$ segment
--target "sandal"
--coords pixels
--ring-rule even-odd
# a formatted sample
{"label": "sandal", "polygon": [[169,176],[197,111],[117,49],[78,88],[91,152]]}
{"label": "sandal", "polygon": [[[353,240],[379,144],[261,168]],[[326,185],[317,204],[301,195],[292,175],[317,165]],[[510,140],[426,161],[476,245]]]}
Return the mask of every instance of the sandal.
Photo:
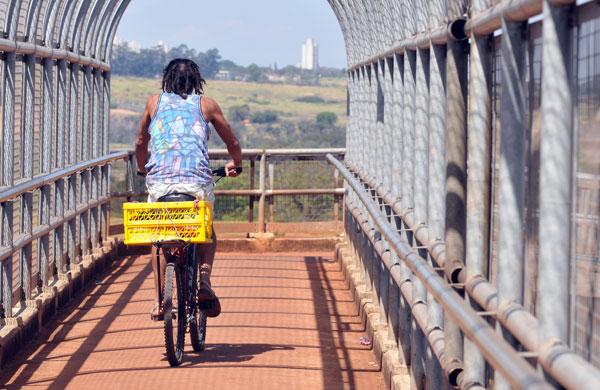
{"label": "sandal", "polygon": [[200,287],[198,290],[197,299],[200,310],[204,312],[208,317],[217,317],[221,312],[221,307],[220,302],[218,298],[212,289],[209,282],[205,280],[200,280]]}

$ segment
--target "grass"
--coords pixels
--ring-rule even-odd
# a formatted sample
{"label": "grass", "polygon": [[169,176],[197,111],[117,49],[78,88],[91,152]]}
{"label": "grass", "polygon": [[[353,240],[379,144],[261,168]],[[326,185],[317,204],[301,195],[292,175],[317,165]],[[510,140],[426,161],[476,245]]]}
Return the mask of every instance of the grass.
{"label": "grass", "polygon": [[[219,103],[226,115],[231,106],[247,104],[253,112],[271,110],[279,112],[282,118],[293,120],[314,120],[317,114],[324,111],[334,112],[338,118],[338,123],[342,126],[346,124],[346,80],[341,78],[322,78],[320,86],[302,86],[282,84],[271,84],[230,81],[209,80],[205,88],[206,95],[212,97]],[[156,79],[150,79],[112,76],[111,80],[112,96],[112,107],[137,112],[143,111],[148,95],[160,93],[160,81]],[[323,103],[307,103],[295,101],[294,99],[306,96],[318,96],[326,101]]]}

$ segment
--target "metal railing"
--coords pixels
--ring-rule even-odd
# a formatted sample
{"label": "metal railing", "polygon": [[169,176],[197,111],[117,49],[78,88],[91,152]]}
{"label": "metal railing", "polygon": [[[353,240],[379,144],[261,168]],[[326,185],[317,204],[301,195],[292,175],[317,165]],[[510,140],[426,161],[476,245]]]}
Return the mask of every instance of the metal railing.
{"label": "metal railing", "polygon": [[108,237],[110,192],[110,162],[128,159],[128,153],[113,153],[19,182],[14,186],[0,189],[0,208],[2,224],[2,240],[0,248],[1,290],[1,318],[10,324],[10,319],[19,314],[36,295],[49,291],[57,281],[79,267],[85,257],[104,245]]}
{"label": "metal railing", "polygon": [[[110,202],[116,198],[139,196],[144,194],[134,191],[134,160],[132,151],[115,152],[26,180],[22,180],[13,186],[0,188],[0,209],[2,221],[2,244],[0,248],[0,270],[1,274],[0,319],[9,324],[40,294],[50,291],[59,280],[68,278],[72,271],[78,270],[85,258],[104,246],[109,236],[110,215]],[[285,150],[244,150],[243,159],[248,168],[248,189],[222,189],[215,192],[218,197],[243,197],[248,199],[248,222],[254,222],[253,204],[258,204],[258,232],[267,231],[269,224],[275,220],[274,200],[278,198],[292,198],[300,195],[312,197],[332,196],[327,205],[332,211],[327,214],[336,220],[340,218],[345,189],[341,187],[336,171],[332,170],[325,161],[325,155],[331,152],[342,159],[345,149],[289,149]],[[321,184],[321,188],[304,188],[306,181],[298,183],[302,188],[280,184],[280,188],[275,187],[275,168],[278,163],[288,163],[319,162],[321,174],[320,183],[308,180],[314,184]],[[124,193],[110,192],[112,164],[118,161],[125,162],[125,182],[129,190]],[[219,159],[227,158],[227,151],[218,150],[209,152],[215,164],[220,164]],[[319,176],[313,168],[309,176]]]}
{"label": "metal railing", "polygon": [[[344,32],[349,62],[348,83],[349,95],[346,163],[369,185],[369,190],[397,214],[419,244],[418,252],[458,291],[473,308],[495,324],[498,332],[516,351],[522,350],[553,384],[571,388],[592,387],[583,380],[600,369],[600,328],[597,321],[600,286],[600,211],[597,184],[582,175],[599,176],[600,158],[597,151],[600,85],[600,5],[595,1],[547,0],[401,1],[363,2],[329,0]],[[444,359],[462,364],[462,385],[507,389],[513,382],[485,357],[481,346],[464,336],[462,327],[410,268],[403,269],[414,286],[411,304],[426,312],[427,330],[441,330]],[[429,345],[421,338],[397,339],[398,346],[411,352],[399,361],[409,366],[412,385],[417,388],[442,388],[450,379],[433,358],[441,344]],[[383,234],[365,211],[358,222],[375,231],[365,235]],[[361,261],[378,263],[379,256],[366,250]],[[350,247],[363,245],[361,236],[347,239]],[[360,202],[350,190],[347,199],[356,207]],[[398,324],[388,323],[390,331],[398,331]],[[372,293],[382,299],[374,285]],[[353,226],[346,231],[350,238]]]}
{"label": "metal railing", "polygon": [[[342,159],[346,150],[342,148],[325,148],[321,149],[243,149],[242,154],[244,172],[241,177],[221,183],[227,183],[228,189],[217,185],[216,193],[215,218],[219,221],[228,211],[227,202],[237,198],[244,198],[243,206],[246,210],[242,213],[237,212],[232,221],[256,224],[256,231],[260,233],[269,231],[269,226],[278,222],[340,221],[343,215],[341,211],[345,190],[342,186],[337,171],[328,166],[325,155],[332,154]],[[136,183],[130,173],[135,172],[132,165],[127,171],[125,191],[113,192],[112,196],[129,199],[147,196],[141,180]],[[227,150],[209,150],[209,157],[213,166],[223,165],[229,157]],[[289,211],[293,206],[288,202],[279,206],[278,202],[291,201],[300,207],[295,216]],[[129,151],[129,163],[134,164],[133,152]],[[312,207],[316,208],[312,216],[308,209]],[[246,218],[240,218],[240,214],[245,214]]]}
{"label": "metal railing", "polygon": [[[327,158],[338,168],[351,189],[347,209],[350,217],[347,232],[357,232],[352,226],[359,225],[361,232],[354,235],[352,243],[364,270],[368,267],[365,257],[377,252],[378,260],[385,264],[387,272],[382,278],[364,273],[367,277],[385,318],[389,318],[392,310],[397,317],[398,307],[390,307],[391,296],[380,294],[388,279],[393,280],[408,306],[412,306],[411,311],[445,373],[447,381],[454,386],[467,388],[471,385],[464,380],[462,360],[444,355],[445,341],[443,328],[428,325],[427,305],[421,301],[412,304],[412,289],[411,274],[417,277],[443,307],[445,312],[458,324],[463,334],[477,345],[493,368],[500,371],[513,387],[523,388],[542,383],[542,378],[534,372],[526,358],[533,359],[539,363],[550,376],[563,386],[570,389],[595,388],[600,385],[600,371],[574,352],[564,343],[554,338],[542,339],[539,334],[539,321],[521,305],[507,299],[499,299],[497,288],[480,274],[468,278],[461,262],[447,263],[445,245],[441,240],[431,240],[427,225],[415,225],[411,210],[403,209],[399,201],[383,191],[358,168],[348,164],[344,165],[331,156]],[[492,318],[525,347],[529,356],[517,351],[495,332]],[[459,293],[465,293],[482,308],[478,310],[468,304]],[[392,249],[398,257],[399,262],[392,258],[386,248]],[[371,247],[369,252],[365,244]]]}

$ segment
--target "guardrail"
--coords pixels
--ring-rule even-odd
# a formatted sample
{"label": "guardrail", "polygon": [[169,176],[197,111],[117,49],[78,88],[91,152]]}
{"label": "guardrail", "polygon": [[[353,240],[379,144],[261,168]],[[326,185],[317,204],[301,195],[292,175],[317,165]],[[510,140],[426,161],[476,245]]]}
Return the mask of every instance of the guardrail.
{"label": "guardrail", "polygon": [[[0,188],[0,206],[2,225],[0,247],[1,289],[0,318],[10,318],[19,313],[36,294],[42,292],[73,268],[77,268],[84,256],[89,255],[107,239],[109,224],[109,202],[116,197],[130,197],[143,194],[133,192],[134,164],[133,151],[119,151],[30,179],[23,180],[10,187]],[[277,149],[273,150],[244,150],[243,158],[248,167],[249,184],[247,189],[228,189],[216,191],[216,195],[228,197],[248,197],[248,222],[254,222],[254,204],[258,202],[258,232],[267,231],[268,221],[273,222],[275,218],[274,199],[278,197],[333,195],[333,217],[337,221],[345,189],[339,186],[339,177],[331,171],[332,181],[330,188],[275,188],[274,170],[276,162],[307,161],[325,161],[325,155],[330,152],[340,157],[344,155],[345,149]],[[126,183],[128,191],[124,193],[110,193],[110,163],[120,160],[126,161]],[[211,159],[217,160],[228,158],[225,150],[215,150],[210,153]],[[257,175],[259,188],[254,188]]]}
{"label": "guardrail", "polygon": [[[473,342],[489,364],[515,388],[547,388],[551,387],[525,358],[535,360],[550,378],[566,388],[600,388],[600,371],[557,339],[540,339],[538,320],[520,305],[505,299],[500,301],[495,286],[479,274],[467,278],[460,261],[455,260],[450,264],[445,263],[445,245],[439,240],[432,241],[426,225],[413,223],[412,210],[403,209],[400,201],[383,192],[364,172],[350,164],[344,165],[332,156],[327,159],[338,169],[348,185],[346,229],[350,243],[354,248],[365,283],[374,295],[385,322],[392,328],[407,332],[410,328],[411,316],[422,333],[411,333],[411,340],[404,334],[395,339],[400,351],[410,349],[415,337],[422,335],[424,343],[428,343],[445,374],[448,383],[461,388],[471,388],[463,374],[463,362],[445,354],[446,337],[443,329],[428,323],[428,305],[419,297],[423,295],[414,279],[440,304],[445,314],[457,324],[464,335]],[[492,319],[502,324],[504,330],[518,340],[527,352],[521,352],[506,341],[493,327]],[[382,293],[391,281],[405,300],[406,306],[392,299],[390,292]],[[408,308],[409,314],[399,314],[403,306]],[[470,301],[477,303],[481,308],[478,312]],[[396,322],[403,318],[407,321],[403,325]],[[466,293],[468,300],[460,296]],[[373,264],[374,259],[382,264]]]}
{"label": "guardrail", "polygon": [[[110,162],[130,158],[127,152],[113,153],[30,179],[23,180],[10,187],[0,188],[0,209],[2,225],[0,245],[1,292],[0,319],[10,319],[22,311],[35,294],[47,291],[57,281],[79,266],[83,257],[90,254],[105,243],[108,236],[110,191]],[[19,207],[15,219],[14,206]]]}
{"label": "guardrail", "polygon": [[[269,230],[269,225],[277,219],[276,199],[303,196],[314,196],[331,195],[333,199],[331,206],[331,220],[338,221],[343,214],[340,211],[345,190],[341,185],[337,170],[329,170],[330,175],[323,171],[329,169],[326,163],[326,155],[331,154],[342,158],[345,154],[345,148],[322,149],[245,149],[242,153],[242,159],[244,163],[244,174],[247,178],[246,188],[224,189],[217,188],[214,193],[218,197],[247,197],[247,222],[252,223],[257,219],[256,228],[258,232],[265,232]],[[321,175],[320,183],[309,183],[306,175],[303,176],[300,184],[311,185],[313,188],[276,188],[277,187],[290,187],[282,183],[276,184],[278,164],[302,164],[302,162],[324,162],[323,166],[314,169],[315,176]],[[127,187],[125,192],[114,192],[112,196],[130,199],[147,195],[146,191],[135,191],[133,178],[131,174],[135,171],[132,165],[127,171],[126,183]],[[209,150],[209,157],[216,165],[223,164],[229,157],[227,150]],[[129,158],[130,164],[134,164],[133,151],[127,151]],[[280,179],[284,179],[289,171],[289,167],[285,167]],[[235,180],[232,184],[241,184],[240,178]],[[255,217],[255,204],[259,206]],[[301,166],[300,170],[308,168]],[[314,188],[321,184],[321,188]]]}

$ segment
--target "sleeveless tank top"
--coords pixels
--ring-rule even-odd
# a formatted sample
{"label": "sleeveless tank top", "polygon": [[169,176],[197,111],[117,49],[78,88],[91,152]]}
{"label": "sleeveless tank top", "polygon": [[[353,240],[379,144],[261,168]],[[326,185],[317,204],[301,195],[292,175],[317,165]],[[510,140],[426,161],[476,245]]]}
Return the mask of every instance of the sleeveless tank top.
{"label": "sleeveless tank top", "polygon": [[207,184],[213,181],[209,163],[207,142],[209,133],[209,127],[202,113],[200,95],[189,95],[186,100],[174,93],[161,93],[157,107],[149,127],[149,132],[151,137],[149,145],[150,155],[148,162],[145,167],[147,172],[146,183],[150,185],[158,183],[173,184]]}

